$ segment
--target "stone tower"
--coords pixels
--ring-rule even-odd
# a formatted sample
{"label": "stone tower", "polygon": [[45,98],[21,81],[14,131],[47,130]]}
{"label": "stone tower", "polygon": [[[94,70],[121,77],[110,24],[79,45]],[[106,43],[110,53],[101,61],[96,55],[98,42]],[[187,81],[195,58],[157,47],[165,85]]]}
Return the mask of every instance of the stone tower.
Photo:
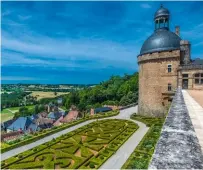
{"label": "stone tower", "polygon": [[[139,72],[139,93],[138,114],[147,116],[158,117],[162,117],[165,115],[167,106],[171,101],[174,94],[174,90],[176,89],[178,81],[177,82],[178,70],[177,72],[180,62],[180,44],[181,38],[176,34],[170,31],[169,27],[170,19],[170,12],[165,8],[162,5],[157,11],[154,16],[154,20],[155,28],[154,32],[144,43],[138,56]],[[176,29],[176,33],[180,34],[179,33]]]}

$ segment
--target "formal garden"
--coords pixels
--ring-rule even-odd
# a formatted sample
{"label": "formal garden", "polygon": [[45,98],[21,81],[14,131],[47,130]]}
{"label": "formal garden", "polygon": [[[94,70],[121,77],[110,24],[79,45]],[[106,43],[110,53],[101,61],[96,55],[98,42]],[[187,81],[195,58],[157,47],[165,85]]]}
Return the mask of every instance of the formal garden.
{"label": "formal garden", "polygon": [[[8,159],[1,162],[1,168],[6,169],[57,169],[61,168],[72,169],[92,169],[99,168],[110,156],[114,154],[123,143],[138,129],[138,125],[130,121],[127,120],[109,119],[104,120],[96,121],[75,130],[34,148],[30,150],[26,151]],[[140,148],[141,147],[147,145],[145,144],[141,144]],[[152,132],[156,134],[156,129]]]}
{"label": "formal garden", "polygon": [[146,124],[150,128],[141,141],[131,155],[126,162],[122,167],[122,169],[147,169],[149,165],[152,155],[153,155],[156,144],[160,136],[161,130],[165,119],[163,118],[153,118],[145,117],[134,114],[131,117],[131,119],[137,120]]}
{"label": "formal garden", "polygon": [[28,138],[21,140],[18,139],[9,143],[7,141],[6,145],[4,145],[5,143],[4,141],[1,145],[1,153],[3,153],[18,147],[26,145],[36,141],[45,137],[53,134],[66,129],[68,128],[76,125],[86,121],[89,120],[93,119],[97,119],[109,117],[115,116],[119,114],[119,111],[117,110],[114,111],[106,112],[107,113],[96,114],[92,116],[87,116],[84,118],[72,121],[73,122],[66,123],[62,125],[58,126],[55,126],[51,128],[42,130],[43,131],[38,131]]}

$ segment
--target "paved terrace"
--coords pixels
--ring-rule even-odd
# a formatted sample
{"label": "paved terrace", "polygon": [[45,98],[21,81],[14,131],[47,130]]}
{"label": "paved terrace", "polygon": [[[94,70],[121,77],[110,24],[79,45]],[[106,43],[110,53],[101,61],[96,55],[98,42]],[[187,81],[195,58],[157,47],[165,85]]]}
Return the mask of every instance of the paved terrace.
{"label": "paved terrace", "polygon": [[[137,106],[135,106],[120,111],[119,115],[113,117],[105,118],[103,119],[123,119],[130,120],[138,124],[139,125],[139,129],[122,145],[114,155],[103,164],[101,168],[110,169],[120,169],[125,162],[139,143],[148,130],[149,128],[144,124],[140,122],[130,119],[130,115],[137,112]],[[41,144],[42,144],[62,135],[72,131],[78,128],[88,124],[94,121],[96,121],[96,119],[94,120],[90,120],[74,126],[49,136],[48,136],[33,143],[17,148],[1,154],[1,160],[4,160],[23,152]]]}
{"label": "paved terrace", "polygon": [[[189,94],[187,91],[183,90],[183,95],[188,111],[190,117],[196,133],[198,139],[203,153],[203,91],[196,90],[189,91]],[[199,105],[202,103],[202,106]]]}
{"label": "paved terrace", "polygon": [[149,167],[151,169],[203,169],[203,157],[200,145],[193,127],[183,96],[182,92],[180,88],[178,88],[176,94],[174,98],[169,112],[162,130],[160,138],[158,142]]}

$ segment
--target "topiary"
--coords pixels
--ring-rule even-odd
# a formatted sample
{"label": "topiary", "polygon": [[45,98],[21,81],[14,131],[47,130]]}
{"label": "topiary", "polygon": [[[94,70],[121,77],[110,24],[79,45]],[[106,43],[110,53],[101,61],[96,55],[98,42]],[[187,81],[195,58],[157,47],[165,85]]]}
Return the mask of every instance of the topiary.
{"label": "topiary", "polygon": [[3,160],[1,163],[1,166],[4,166],[5,164],[5,162]]}
{"label": "topiary", "polygon": [[104,158],[101,154],[100,159],[104,159]]}
{"label": "topiary", "polygon": [[92,161],[89,165],[90,168],[95,168],[94,162],[93,164]]}
{"label": "topiary", "polygon": [[19,160],[21,158],[23,158],[23,155],[18,155]]}
{"label": "topiary", "polygon": [[33,151],[35,152],[39,149],[36,148],[34,148]]}

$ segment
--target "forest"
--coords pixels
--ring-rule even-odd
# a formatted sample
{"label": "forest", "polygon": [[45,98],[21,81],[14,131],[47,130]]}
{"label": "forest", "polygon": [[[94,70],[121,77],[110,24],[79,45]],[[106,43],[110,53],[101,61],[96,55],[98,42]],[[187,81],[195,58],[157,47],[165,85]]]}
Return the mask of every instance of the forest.
{"label": "forest", "polygon": [[119,76],[113,76],[107,81],[101,82],[100,84],[93,87],[87,87],[82,90],[69,92],[69,94],[63,97],[63,104],[67,109],[71,107],[71,105],[76,105],[80,111],[83,111],[88,110],[92,107],[99,107],[105,104],[111,105],[115,105],[126,106],[126,105],[134,103],[138,101],[138,73],[135,73],[132,75],[125,74],[123,77]]}

